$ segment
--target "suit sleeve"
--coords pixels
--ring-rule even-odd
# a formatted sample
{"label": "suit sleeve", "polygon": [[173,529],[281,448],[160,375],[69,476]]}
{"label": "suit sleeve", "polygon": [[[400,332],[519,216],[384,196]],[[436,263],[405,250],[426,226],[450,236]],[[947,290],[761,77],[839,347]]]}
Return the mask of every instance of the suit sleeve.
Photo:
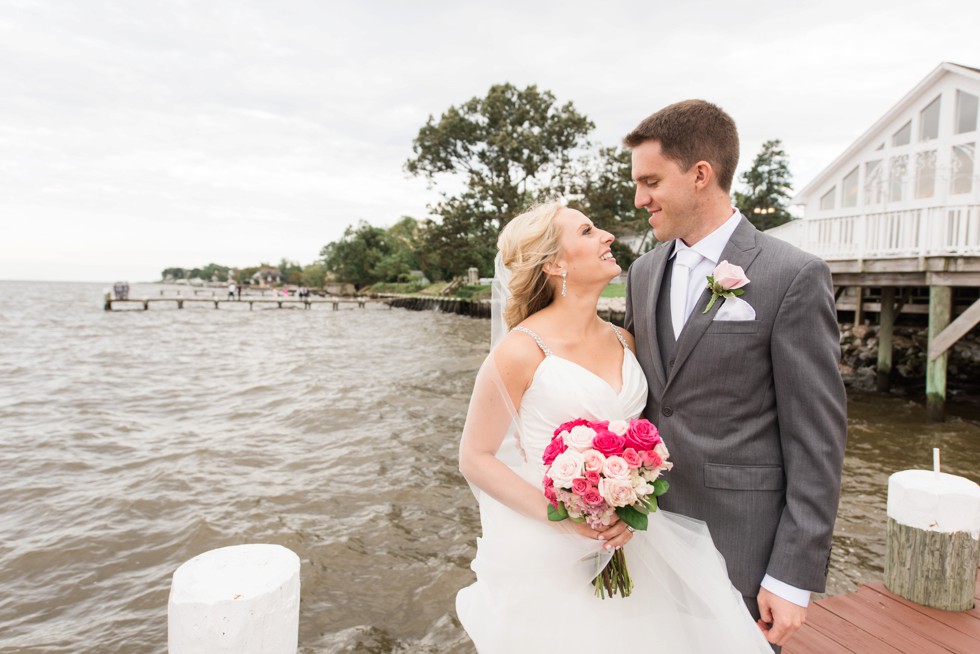
{"label": "suit sleeve", "polygon": [[834,524],[839,501],[841,474],[846,438],[846,396],[838,365],[840,358],[839,331],[830,270],[823,260],[810,260],[799,272],[787,291],[776,317],[771,338],[771,352],[776,405],[786,482],[786,504],[781,515],[767,571],[770,576],[797,587],[822,593],[825,587]]}

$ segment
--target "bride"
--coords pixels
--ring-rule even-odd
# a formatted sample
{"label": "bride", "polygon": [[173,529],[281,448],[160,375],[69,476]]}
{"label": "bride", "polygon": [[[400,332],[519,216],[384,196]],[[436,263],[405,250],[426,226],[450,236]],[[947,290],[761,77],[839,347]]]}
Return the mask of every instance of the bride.
{"label": "bride", "polygon": [[[477,376],[460,445],[460,469],[478,497],[483,532],[472,566],[478,581],[457,593],[456,608],[460,621],[481,654],[531,652],[592,653],[626,645],[670,653],[771,653],[771,648],[745,608],[703,523],[661,511],[651,514],[648,530],[632,532],[622,520],[598,529],[573,521],[549,522],[542,482],[545,468],[541,457],[557,425],[579,417],[591,420],[625,420],[638,417],[646,404],[647,384],[634,354],[632,336],[597,317],[596,308],[600,292],[621,270],[610,252],[613,235],[595,227],[584,214],[554,203],[539,206],[512,220],[499,235],[496,278],[504,301],[495,302],[493,349]],[[618,548],[623,548],[635,589],[629,597],[596,598],[592,582]],[[669,448],[671,434],[662,435]],[[502,315],[506,329],[496,324]]]}

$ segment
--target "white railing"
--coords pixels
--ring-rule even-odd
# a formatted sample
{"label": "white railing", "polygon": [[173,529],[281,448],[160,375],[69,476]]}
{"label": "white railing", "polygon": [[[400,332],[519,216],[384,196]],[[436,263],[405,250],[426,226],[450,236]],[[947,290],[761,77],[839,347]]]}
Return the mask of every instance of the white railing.
{"label": "white railing", "polygon": [[809,218],[791,222],[768,232],[826,260],[854,259],[879,259],[938,256],[980,256],[980,205],[955,205],[824,218]]}

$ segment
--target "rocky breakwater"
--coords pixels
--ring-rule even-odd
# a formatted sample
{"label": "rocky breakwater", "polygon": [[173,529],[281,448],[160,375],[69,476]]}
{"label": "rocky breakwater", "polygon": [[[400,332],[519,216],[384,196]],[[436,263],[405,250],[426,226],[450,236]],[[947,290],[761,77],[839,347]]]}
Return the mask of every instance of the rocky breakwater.
{"label": "rocky breakwater", "polygon": [[[841,324],[841,372],[847,387],[857,390],[874,390],[876,386],[878,347],[878,326]],[[927,330],[923,327],[896,327],[893,336],[893,347],[892,384],[897,389],[920,387],[924,385],[928,347]],[[950,387],[957,387],[964,390],[975,391],[980,387],[980,333],[975,328],[951,348],[947,371],[947,377]]]}

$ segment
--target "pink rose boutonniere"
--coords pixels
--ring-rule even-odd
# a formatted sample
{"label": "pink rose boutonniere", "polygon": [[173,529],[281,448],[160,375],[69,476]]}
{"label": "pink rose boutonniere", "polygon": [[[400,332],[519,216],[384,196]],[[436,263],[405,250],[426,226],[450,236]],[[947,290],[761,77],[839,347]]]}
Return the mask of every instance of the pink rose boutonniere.
{"label": "pink rose boutonniere", "polygon": [[715,268],[712,275],[707,276],[707,289],[711,291],[711,298],[703,313],[708,313],[719,297],[732,298],[739,296],[744,293],[743,287],[750,283],[742,268],[731,264],[726,260],[719,263]]}

